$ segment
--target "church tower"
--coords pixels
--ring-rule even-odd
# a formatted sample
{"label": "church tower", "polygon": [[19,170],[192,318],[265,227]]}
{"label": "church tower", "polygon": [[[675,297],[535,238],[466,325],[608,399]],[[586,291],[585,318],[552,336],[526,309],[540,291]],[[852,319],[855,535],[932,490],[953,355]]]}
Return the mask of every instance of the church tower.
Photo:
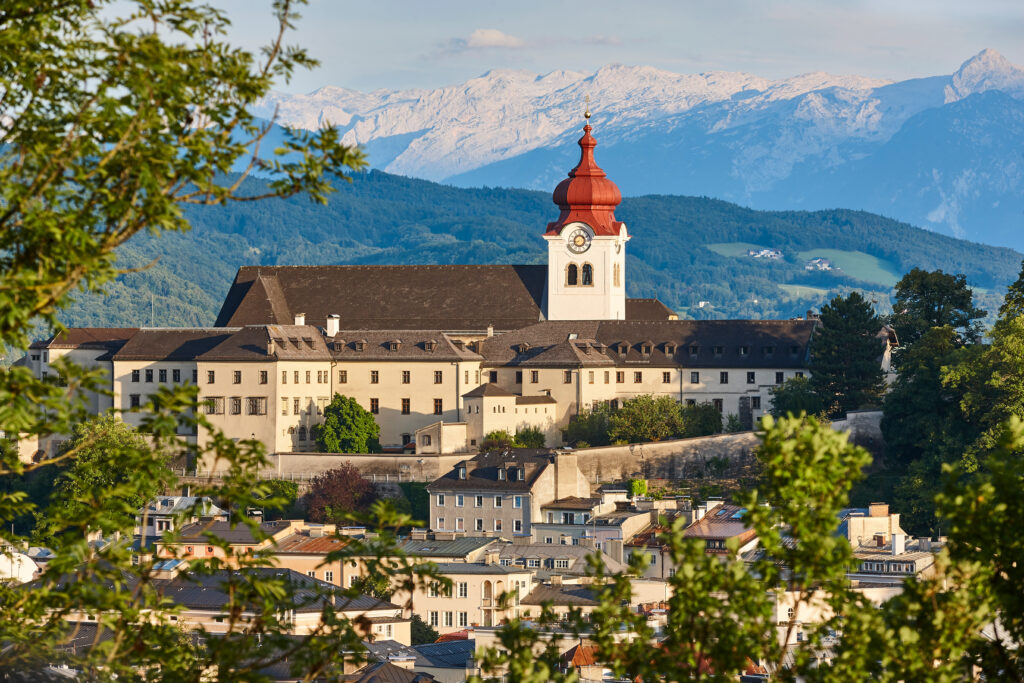
{"label": "church tower", "polygon": [[581,149],[581,161],[553,191],[553,202],[561,208],[559,218],[548,225],[544,237],[548,244],[548,272],[545,308],[547,320],[606,320],[625,319],[625,247],[629,237],[625,224],[615,219],[614,210],[621,200],[621,192],[594,160],[595,139],[591,134],[589,109],[584,116],[589,120],[578,143]]}

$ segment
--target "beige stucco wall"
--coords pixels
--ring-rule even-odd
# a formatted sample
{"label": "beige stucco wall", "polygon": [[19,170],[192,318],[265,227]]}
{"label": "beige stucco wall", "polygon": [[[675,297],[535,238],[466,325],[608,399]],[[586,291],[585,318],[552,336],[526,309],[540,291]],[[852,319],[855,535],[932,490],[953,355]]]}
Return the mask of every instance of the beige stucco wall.
{"label": "beige stucco wall", "polygon": [[[502,619],[518,616],[519,597],[528,593],[532,585],[532,573],[526,570],[508,573],[501,571],[490,573],[478,573],[481,564],[467,565],[472,568],[472,572],[447,571],[444,576],[452,581],[451,593],[447,596],[442,589],[433,598],[428,587],[418,587],[411,595],[405,590],[396,591],[391,600],[396,604],[404,604],[411,597],[407,615],[418,614],[431,626],[433,613],[437,613],[437,625],[433,627],[441,634],[457,631],[467,627],[460,624],[460,614],[464,614],[467,625],[489,626],[499,624]],[[511,597],[506,608],[499,607],[501,594],[508,592]],[[466,597],[460,597],[460,585],[465,585]],[[446,616],[451,613],[451,623],[449,626]]]}

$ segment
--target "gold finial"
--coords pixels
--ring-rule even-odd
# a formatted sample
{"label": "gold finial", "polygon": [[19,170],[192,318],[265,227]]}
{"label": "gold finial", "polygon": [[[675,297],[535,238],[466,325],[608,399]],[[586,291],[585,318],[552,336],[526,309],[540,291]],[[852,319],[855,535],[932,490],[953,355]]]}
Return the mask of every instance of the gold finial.
{"label": "gold finial", "polygon": [[586,105],[585,110],[584,117],[589,120],[590,116],[591,118],[591,113],[589,109],[589,95],[585,96],[585,101]]}

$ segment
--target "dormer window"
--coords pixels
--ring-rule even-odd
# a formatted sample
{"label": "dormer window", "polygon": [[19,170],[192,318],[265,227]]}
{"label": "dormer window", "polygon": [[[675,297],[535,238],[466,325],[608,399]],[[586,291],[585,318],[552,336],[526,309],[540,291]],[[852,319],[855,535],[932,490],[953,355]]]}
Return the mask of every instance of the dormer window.
{"label": "dormer window", "polygon": [[424,350],[432,353],[435,349],[437,344],[435,340],[428,340],[424,342]]}
{"label": "dormer window", "polygon": [[397,340],[392,341],[388,342],[388,347],[389,351],[396,352],[400,349],[401,342]]}
{"label": "dormer window", "polygon": [[739,354],[741,357],[746,356],[749,354],[749,346],[744,345],[739,347]]}
{"label": "dormer window", "polygon": [[676,351],[676,345],[672,343],[666,343],[664,346],[664,351],[666,355],[674,355]]}
{"label": "dormer window", "polygon": [[645,355],[650,355],[653,348],[651,344],[644,343],[640,345],[641,354]]}
{"label": "dormer window", "polygon": [[775,347],[769,345],[762,348],[763,355],[767,357],[771,357],[774,353]]}
{"label": "dormer window", "polygon": [[625,356],[629,348],[629,344],[625,342],[620,342],[618,345],[618,352],[621,356]]}
{"label": "dormer window", "polygon": [[689,354],[692,356],[697,356],[699,352],[699,346],[697,345],[690,345],[689,350]]}
{"label": "dormer window", "polygon": [[790,347],[790,354],[796,356],[794,355],[798,355],[800,351],[800,347],[796,345],[794,345]]}
{"label": "dormer window", "polygon": [[506,473],[504,469],[502,469],[498,468],[498,480],[505,480],[506,478]]}
{"label": "dormer window", "polygon": [[716,357],[722,355],[725,349],[721,346],[714,346],[713,349],[713,353]]}
{"label": "dormer window", "polygon": [[514,471],[516,471],[516,479],[520,481],[524,480],[524,472],[523,468],[518,468]]}
{"label": "dormer window", "polygon": [[354,343],[354,347],[357,352],[364,352],[366,343],[365,340],[359,340]]}
{"label": "dormer window", "polygon": [[518,353],[522,354],[527,352],[531,346],[525,342],[520,342],[517,347]]}
{"label": "dormer window", "polygon": [[463,466],[458,468],[458,478],[464,481],[467,477],[467,471],[466,467]]}

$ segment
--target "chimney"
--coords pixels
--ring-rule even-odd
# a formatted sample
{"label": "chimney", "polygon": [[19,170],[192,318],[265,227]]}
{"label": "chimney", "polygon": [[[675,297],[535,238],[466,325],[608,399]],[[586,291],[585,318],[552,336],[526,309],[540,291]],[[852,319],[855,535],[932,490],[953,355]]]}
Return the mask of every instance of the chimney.
{"label": "chimney", "polygon": [[294,317],[294,325],[299,326],[303,326],[306,324],[305,319],[305,313],[296,313]]}
{"label": "chimney", "polygon": [[550,577],[550,584],[554,587],[558,587],[562,586],[563,580],[562,575],[558,574],[552,574]]}
{"label": "chimney", "polygon": [[268,338],[267,343],[267,356],[273,356],[276,352],[276,346],[273,338]]}
{"label": "chimney", "polygon": [[489,324],[487,328],[487,337],[489,338],[494,336],[494,329],[492,324]]}
{"label": "chimney", "polygon": [[337,335],[340,329],[340,315],[336,314],[327,315],[326,328],[326,336],[333,338]]}
{"label": "chimney", "polygon": [[500,565],[500,551],[496,550],[488,550],[484,555],[484,564],[489,565]]}
{"label": "chimney", "polygon": [[892,536],[892,555],[895,557],[905,553],[906,538],[905,534],[899,533],[894,533]]}
{"label": "chimney", "polygon": [[919,551],[926,552],[931,552],[931,537],[919,537],[918,540]]}
{"label": "chimney", "polygon": [[889,508],[888,504],[880,502],[874,502],[869,504],[869,517],[889,517]]}

